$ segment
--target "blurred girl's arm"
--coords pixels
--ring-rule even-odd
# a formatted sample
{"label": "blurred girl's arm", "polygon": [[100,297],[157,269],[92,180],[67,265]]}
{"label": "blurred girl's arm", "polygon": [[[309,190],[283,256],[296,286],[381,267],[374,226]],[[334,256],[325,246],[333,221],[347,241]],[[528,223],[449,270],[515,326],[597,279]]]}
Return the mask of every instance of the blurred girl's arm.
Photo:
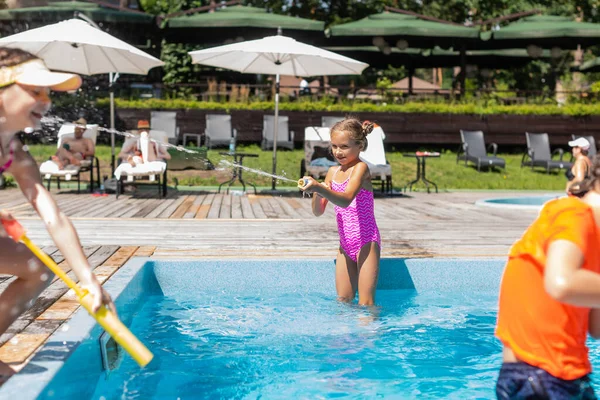
{"label": "blurred girl's arm", "polygon": [[547,260],[544,275],[544,281],[546,292],[556,300],[560,302],[582,307],[600,308],[600,274],[582,268],[584,261],[584,255],[577,245],[567,240],[557,240],[550,243],[547,254]]}
{"label": "blurred girl's arm", "polygon": [[60,210],[49,192],[44,188],[37,165],[31,156],[22,150],[20,144],[15,152],[15,161],[10,170],[25,196],[35,209],[44,223],[51,237],[60,251],[83,285],[90,287],[94,295],[94,309],[98,308],[103,301],[112,306],[109,298],[103,299],[101,287],[94,275],[85,255],[74,227],[68,218]]}
{"label": "blurred girl's arm", "polygon": [[329,201],[336,205],[344,208],[349,206],[360,190],[365,179],[369,177],[369,171],[367,165],[362,162],[358,162],[355,166],[345,192],[339,193],[321,185],[316,186],[312,190]]}

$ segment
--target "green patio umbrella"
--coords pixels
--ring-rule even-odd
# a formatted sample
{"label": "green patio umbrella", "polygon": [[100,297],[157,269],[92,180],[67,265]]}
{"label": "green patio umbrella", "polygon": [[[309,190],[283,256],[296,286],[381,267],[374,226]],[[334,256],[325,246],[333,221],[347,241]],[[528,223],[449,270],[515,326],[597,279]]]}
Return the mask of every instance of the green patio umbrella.
{"label": "green patio umbrella", "polygon": [[[449,22],[439,22],[417,16],[391,12],[386,11],[378,14],[372,14],[358,21],[333,26],[326,31],[331,46],[341,45],[346,46],[374,46],[388,53],[391,48],[402,50],[409,48],[419,48],[432,49],[437,46],[446,49],[454,48],[460,51],[460,64],[462,73],[460,74],[461,92],[464,92],[466,71],[466,49],[471,48],[476,48],[480,42],[480,33],[478,29]],[[414,68],[410,68],[409,73],[410,77]]]}
{"label": "green patio umbrella", "polygon": [[569,17],[546,15],[535,15],[526,17],[495,30],[482,33],[481,37],[485,41],[481,44],[486,48],[525,48],[530,53],[539,53],[541,48],[554,49],[576,49],[578,45],[585,47],[597,45],[600,39],[600,24],[583,22],[578,22]]}
{"label": "green patio umbrella", "polygon": [[[460,52],[453,50],[445,50],[438,47],[431,49],[420,49],[410,48],[403,50],[396,48],[390,48],[383,51],[374,46],[330,46],[325,48],[327,49],[367,63],[372,67],[379,68],[385,68],[389,65],[396,67],[401,65],[414,68],[448,68],[460,65]],[[507,69],[524,65],[536,59],[542,59],[546,60],[551,58],[550,50],[544,50],[540,56],[535,58],[531,57],[525,49],[500,49],[498,50],[466,50],[466,61],[468,65],[475,65],[481,68],[500,69]]]}
{"label": "green patio umbrella", "polygon": [[53,2],[46,6],[19,8],[0,10],[0,21],[31,21],[40,20],[58,22],[63,20],[72,18],[75,12],[80,12],[96,22],[123,23],[134,23],[149,24],[154,23],[155,16],[141,12],[131,11],[124,11],[103,7],[98,4],[78,1],[65,1],[63,2]]}
{"label": "green patio umbrella", "polygon": [[336,25],[328,29],[326,33],[329,38],[330,45],[374,46],[382,48],[386,46],[395,47],[400,49],[413,48],[433,48],[437,46],[447,49],[452,47],[458,50],[462,46],[469,48],[474,48],[480,40],[478,28],[462,26],[458,24],[437,22],[420,18],[416,16],[390,12],[376,13],[357,21]]}
{"label": "green patio umbrella", "polygon": [[308,40],[312,43],[324,40],[324,23],[325,22],[271,13],[264,9],[240,5],[223,8],[211,13],[200,13],[172,18],[168,19],[167,24],[168,28],[165,33],[169,41],[185,40],[186,42],[210,44],[261,38],[267,36],[276,34],[278,27],[282,29],[285,35],[299,39]]}

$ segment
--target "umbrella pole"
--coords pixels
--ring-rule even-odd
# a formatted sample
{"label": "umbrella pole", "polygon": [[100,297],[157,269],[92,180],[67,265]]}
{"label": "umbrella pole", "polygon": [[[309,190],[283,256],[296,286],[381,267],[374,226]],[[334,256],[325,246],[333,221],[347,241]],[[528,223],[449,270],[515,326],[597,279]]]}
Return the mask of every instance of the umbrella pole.
{"label": "umbrella pole", "polygon": [[[272,174],[276,175],[276,165],[277,161],[276,157],[277,151],[278,126],[278,111],[279,99],[280,79],[280,75],[276,73],[276,80],[275,103],[274,121],[273,138],[273,167]],[[273,175],[272,182],[272,190],[275,190],[276,186],[276,179]]]}
{"label": "umbrella pole", "polygon": [[111,72],[109,75],[109,85],[110,107],[110,118],[111,140],[111,177],[114,176],[115,166],[115,108],[114,104],[113,75]]}

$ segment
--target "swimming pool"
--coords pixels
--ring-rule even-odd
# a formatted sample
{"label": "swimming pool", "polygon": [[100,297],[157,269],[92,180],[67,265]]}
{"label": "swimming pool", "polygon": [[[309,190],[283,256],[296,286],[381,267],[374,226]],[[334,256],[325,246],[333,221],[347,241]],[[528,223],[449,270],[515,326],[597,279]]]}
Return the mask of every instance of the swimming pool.
{"label": "swimming pool", "polygon": [[[501,360],[499,342],[493,337],[498,289],[504,259],[469,260],[431,259],[383,259],[375,310],[335,302],[332,260],[296,261],[247,261],[166,262],[136,259],[127,263],[105,286],[117,299],[120,316],[155,354],[155,359],[143,371],[125,354],[118,369],[103,372],[99,340],[101,330],[84,311],[79,311],[69,323],[69,330],[59,329],[29,364],[0,390],[0,398],[80,399],[293,398],[493,398],[495,381]],[[596,368],[600,367],[599,348],[594,345],[591,352]]]}
{"label": "swimming pool", "polygon": [[556,193],[558,194],[548,194],[536,196],[513,197],[505,198],[499,198],[485,199],[476,201],[476,204],[482,206],[517,209],[530,209],[539,210],[547,201],[564,196],[564,194]]}

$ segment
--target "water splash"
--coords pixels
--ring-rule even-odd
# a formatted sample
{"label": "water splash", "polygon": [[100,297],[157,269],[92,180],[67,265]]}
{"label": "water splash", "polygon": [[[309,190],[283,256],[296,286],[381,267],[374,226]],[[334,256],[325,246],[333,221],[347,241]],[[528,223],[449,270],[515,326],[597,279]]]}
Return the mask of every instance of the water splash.
{"label": "water splash", "polygon": [[246,171],[251,172],[256,174],[269,177],[274,178],[278,180],[289,182],[297,182],[284,176],[282,176],[270,173],[257,169],[252,168],[245,166],[223,159],[218,164],[221,165],[232,168],[240,168]]}

